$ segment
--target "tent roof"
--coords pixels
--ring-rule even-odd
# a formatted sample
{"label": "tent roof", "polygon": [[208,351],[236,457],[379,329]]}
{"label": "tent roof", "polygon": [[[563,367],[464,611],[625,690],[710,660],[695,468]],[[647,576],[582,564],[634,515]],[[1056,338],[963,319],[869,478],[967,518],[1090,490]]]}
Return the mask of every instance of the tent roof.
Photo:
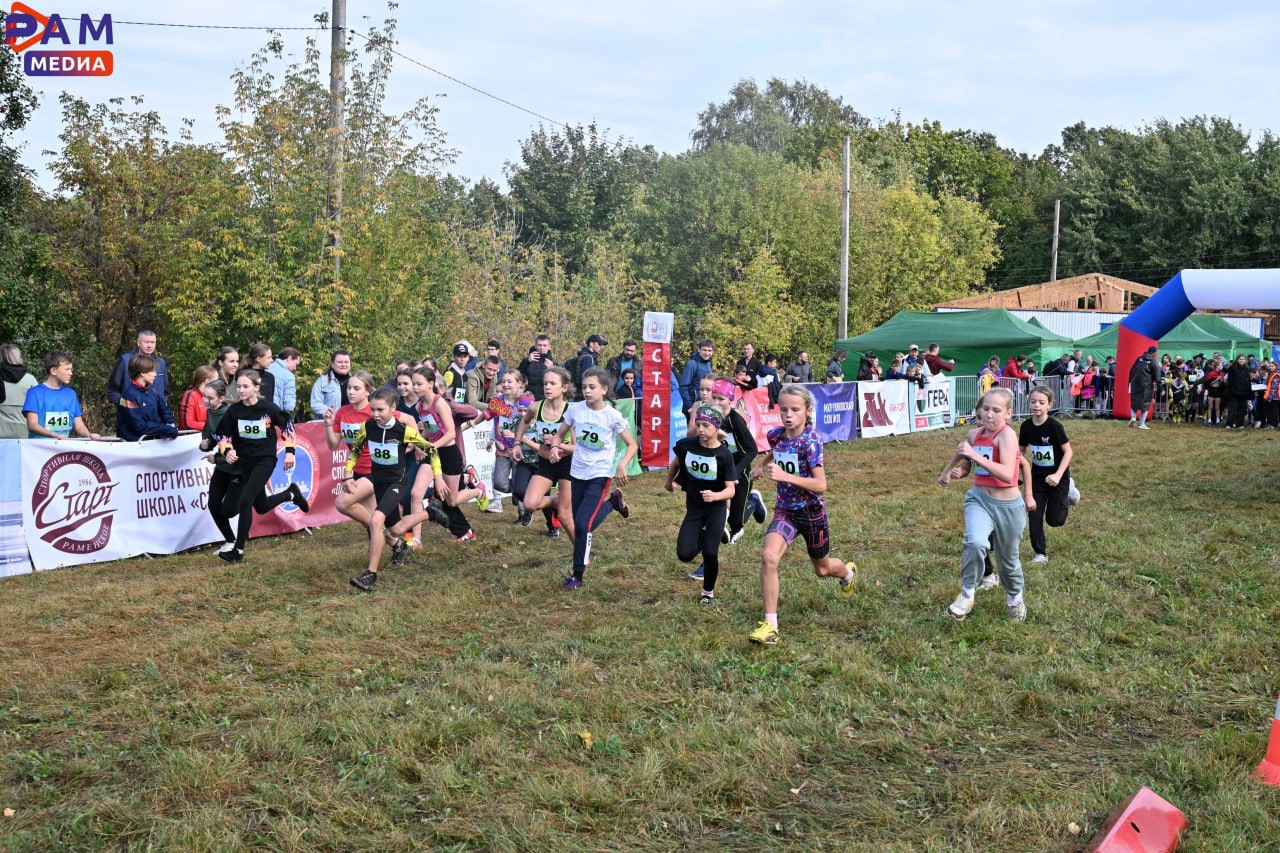
{"label": "tent roof", "polygon": [[[1209,353],[1215,350],[1233,352],[1241,348],[1254,352],[1262,341],[1215,315],[1194,315],[1185,319],[1159,340],[1160,350],[1179,355],[1192,355],[1200,352]],[[1084,351],[1097,357],[1101,354],[1115,354],[1118,337],[1119,324],[1113,324],[1105,329],[1076,341],[1076,346]]]}
{"label": "tent roof", "polygon": [[936,342],[944,348],[981,346],[997,351],[1009,352],[1052,345],[1071,346],[1071,339],[1052,332],[1038,324],[1034,325],[1020,319],[1004,308],[956,312],[900,312],[881,326],[862,335],[836,341],[835,347],[851,354],[872,350],[904,350],[913,343],[923,347]]}

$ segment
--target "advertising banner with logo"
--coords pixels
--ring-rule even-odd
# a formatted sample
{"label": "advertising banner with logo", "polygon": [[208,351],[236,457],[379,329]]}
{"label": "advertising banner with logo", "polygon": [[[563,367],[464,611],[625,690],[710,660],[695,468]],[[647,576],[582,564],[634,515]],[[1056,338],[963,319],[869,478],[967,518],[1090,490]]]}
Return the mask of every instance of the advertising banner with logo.
{"label": "advertising banner with logo", "polygon": [[916,386],[911,382],[896,380],[897,381],[863,382],[857,383],[859,430],[862,437],[867,438],[906,434],[911,431],[911,418],[909,408],[911,392]]}
{"label": "advertising banner with logo", "polygon": [[770,409],[769,394],[765,387],[745,392],[736,406],[744,416],[748,425],[756,439],[758,451],[768,450],[766,436],[768,431],[781,425],[781,419],[777,408]]}
{"label": "advertising banner with logo", "polygon": [[[285,455],[282,442],[278,447],[276,467],[267,486],[272,494],[285,489],[292,483],[297,483],[310,505],[310,512],[304,514],[293,502],[286,503],[266,515],[254,515],[250,538],[294,532],[349,520],[336,509],[336,497],[340,482],[344,478],[348,452],[345,444],[335,451],[329,451],[325,437],[326,424],[319,421],[295,424],[295,468],[287,473],[283,466]],[[148,547],[148,553],[162,553]]]}
{"label": "advertising banner with logo", "polygon": [[673,405],[670,383],[671,365],[671,344],[674,327],[674,313],[645,312],[643,330],[643,371],[642,386],[644,394],[640,420],[641,429],[640,452],[641,464],[649,468],[666,467],[669,463],[673,422],[671,414]]}
{"label": "advertising banner with logo", "polygon": [[917,432],[949,427],[955,423],[955,403],[951,379],[936,379],[927,383],[922,387],[909,382],[913,389],[912,431]]}
{"label": "advertising banner with logo", "polygon": [[858,420],[856,388],[858,383],[849,382],[822,384],[808,384],[804,386],[813,394],[815,401],[816,422],[815,428],[823,442],[855,440],[858,436],[857,424]]}
{"label": "advertising banner with logo", "polygon": [[[628,423],[628,430],[635,439],[636,405],[637,400],[630,398],[616,400],[612,404]],[[636,476],[643,472],[639,459],[639,453],[633,458],[627,469],[628,476]],[[615,468],[625,452],[625,445],[622,441],[618,441],[615,450]]]}
{"label": "advertising banner with logo", "polygon": [[21,441],[22,510],[26,544],[36,570],[127,558],[143,553],[170,553],[222,540],[207,511],[207,490],[213,467],[198,449],[199,436],[191,435],[168,441],[105,443],[89,442]]}
{"label": "advertising banner with logo", "polygon": [[31,566],[22,526],[22,495],[20,469],[20,442],[16,440],[0,440],[0,576],[31,572]]}

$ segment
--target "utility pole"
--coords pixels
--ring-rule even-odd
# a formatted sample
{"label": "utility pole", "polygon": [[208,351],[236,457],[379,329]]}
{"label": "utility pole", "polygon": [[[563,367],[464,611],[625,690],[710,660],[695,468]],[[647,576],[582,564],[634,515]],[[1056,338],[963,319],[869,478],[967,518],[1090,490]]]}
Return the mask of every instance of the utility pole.
{"label": "utility pole", "polygon": [[838,333],[838,341],[848,337],[848,280],[850,181],[850,137],[846,134],[843,145],[843,173],[841,229],[840,283]]}
{"label": "utility pole", "polygon": [[[343,188],[344,176],[344,153],[345,129],[344,124],[346,37],[346,0],[333,0],[331,28],[331,65],[329,133],[331,137],[330,146],[327,243],[333,262],[333,285],[341,281]],[[331,344],[336,349],[339,345],[338,323],[340,307],[335,307]]]}
{"label": "utility pole", "polygon": [[1059,233],[1060,211],[1060,199],[1055,199],[1053,232],[1052,245],[1052,260],[1050,281],[1057,281],[1057,276]]}

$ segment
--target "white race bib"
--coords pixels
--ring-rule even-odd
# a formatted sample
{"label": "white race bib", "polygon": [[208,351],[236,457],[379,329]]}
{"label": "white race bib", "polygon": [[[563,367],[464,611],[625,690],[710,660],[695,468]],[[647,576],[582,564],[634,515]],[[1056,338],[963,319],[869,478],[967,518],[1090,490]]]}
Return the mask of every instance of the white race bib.
{"label": "white race bib", "polygon": [[717,479],[717,462],[715,457],[702,456],[689,452],[685,458],[685,467],[693,478],[705,481],[713,481]]}

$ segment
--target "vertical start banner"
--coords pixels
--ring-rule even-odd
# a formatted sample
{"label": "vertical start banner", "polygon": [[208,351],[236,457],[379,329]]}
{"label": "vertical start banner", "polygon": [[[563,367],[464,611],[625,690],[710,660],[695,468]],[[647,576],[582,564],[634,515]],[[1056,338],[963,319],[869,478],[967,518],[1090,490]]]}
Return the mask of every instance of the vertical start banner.
{"label": "vertical start banner", "polygon": [[674,326],[674,313],[645,312],[643,327],[643,403],[640,414],[641,439],[640,456],[642,465],[649,468],[666,467],[669,463],[670,448],[668,426],[672,404],[670,379],[671,369],[671,344]]}

